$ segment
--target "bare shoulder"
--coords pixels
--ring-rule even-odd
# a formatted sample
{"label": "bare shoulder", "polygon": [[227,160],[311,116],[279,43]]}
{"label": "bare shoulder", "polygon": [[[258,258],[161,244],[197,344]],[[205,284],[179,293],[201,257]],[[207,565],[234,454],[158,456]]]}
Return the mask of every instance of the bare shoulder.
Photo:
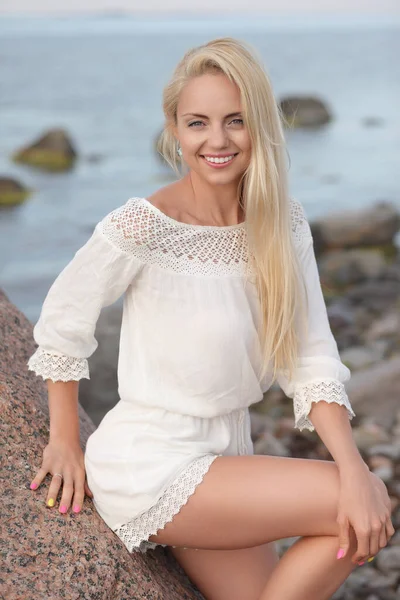
{"label": "bare shoulder", "polygon": [[147,201],[167,215],[175,219],[179,219],[181,211],[179,208],[179,199],[182,194],[181,185],[180,180],[167,185],[157,190],[152,194],[146,197]]}

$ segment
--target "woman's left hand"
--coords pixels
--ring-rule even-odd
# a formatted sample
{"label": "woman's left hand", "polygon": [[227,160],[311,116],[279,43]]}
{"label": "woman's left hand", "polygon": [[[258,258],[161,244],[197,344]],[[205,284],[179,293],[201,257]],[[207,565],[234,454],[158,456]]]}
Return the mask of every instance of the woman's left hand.
{"label": "woman's left hand", "polygon": [[358,544],[357,551],[352,557],[352,563],[357,564],[375,556],[381,548],[385,547],[395,532],[391,519],[391,503],[386,486],[382,480],[368,469],[366,465],[360,465],[360,467],[340,471],[340,490],[337,521],[340,529],[339,538],[339,548],[343,550],[345,556],[350,546],[350,525],[354,530]]}

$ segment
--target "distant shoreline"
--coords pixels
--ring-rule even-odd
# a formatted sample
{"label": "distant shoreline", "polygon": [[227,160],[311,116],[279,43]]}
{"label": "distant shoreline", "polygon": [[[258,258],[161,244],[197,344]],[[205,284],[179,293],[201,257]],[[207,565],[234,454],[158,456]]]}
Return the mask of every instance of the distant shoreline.
{"label": "distant shoreline", "polygon": [[[272,31],[287,30],[300,31],[309,30],[313,31],[378,30],[383,28],[393,30],[400,29],[400,12],[362,15],[355,13],[332,13],[326,14],[304,13],[272,13],[256,11],[205,12],[197,11],[188,12],[172,9],[168,12],[137,10],[88,11],[54,12],[9,12],[0,7],[0,30],[2,34],[39,33],[50,37],[59,34],[61,28],[64,33],[69,33],[67,26],[71,26],[71,34],[76,32],[76,23],[80,25],[79,33],[100,33],[104,31],[135,31],[135,33],[144,33],[175,30],[183,31],[182,27],[198,29],[206,24],[213,36],[213,29],[220,30],[222,26],[227,31],[227,35],[231,35],[231,29],[237,29],[239,34],[249,29],[253,32],[263,30]],[[57,30],[48,30],[49,23],[56,26]],[[35,31],[29,31],[29,26],[34,23]],[[43,30],[37,28],[42,22]]]}

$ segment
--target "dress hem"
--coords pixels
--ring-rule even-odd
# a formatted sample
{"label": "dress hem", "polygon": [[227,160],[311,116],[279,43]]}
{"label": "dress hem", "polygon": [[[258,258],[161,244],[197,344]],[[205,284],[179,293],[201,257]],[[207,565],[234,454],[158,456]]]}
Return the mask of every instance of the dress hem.
{"label": "dress hem", "polygon": [[153,550],[158,546],[167,546],[167,544],[148,541],[150,536],[154,535],[175,517],[187,503],[189,499],[194,493],[212,464],[217,457],[222,456],[221,454],[207,454],[195,459],[190,463],[186,467],[164,491],[156,503],[143,513],[123,524],[112,529],[126,546],[129,552],[137,552],[146,553],[149,549]]}

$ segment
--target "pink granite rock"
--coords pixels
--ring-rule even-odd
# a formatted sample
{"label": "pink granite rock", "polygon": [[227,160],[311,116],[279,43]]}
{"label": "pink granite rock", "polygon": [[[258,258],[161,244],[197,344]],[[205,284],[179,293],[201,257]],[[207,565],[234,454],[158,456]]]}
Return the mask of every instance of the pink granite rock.
{"label": "pink granite rock", "polygon": [[[43,380],[27,369],[26,362],[35,349],[31,323],[9,301],[0,290],[0,357],[1,457],[0,476],[1,484],[2,562],[0,573],[0,597],[9,600],[93,600],[106,598],[110,600],[191,600],[203,598],[189,581],[169,551],[160,547],[145,554],[129,553],[117,536],[111,531],[97,513],[91,500],[86,496],[82,512],[77,515],[70,512],[65,515],[44,506],[50,478],[49,474],[37,491],[31,491],[29,485],[41,463],[42,451],[47,442],[49,421],[46,386]],[[88,436],[96,428],[80,406],[81,440],[83,449]]]}

